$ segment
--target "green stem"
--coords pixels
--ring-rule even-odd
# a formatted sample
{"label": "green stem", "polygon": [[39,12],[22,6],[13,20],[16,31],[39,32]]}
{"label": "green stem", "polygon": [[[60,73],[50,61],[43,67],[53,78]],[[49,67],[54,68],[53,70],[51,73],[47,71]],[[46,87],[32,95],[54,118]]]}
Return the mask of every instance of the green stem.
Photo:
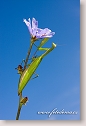
{"label": "green stem", "polygon": [[[16,120],[19,120],[19,118],[22,106],[20,103],[22,97],[22,93],[21,91],[19,98],[19,104],[17,113],[16,118]],[[24,68],[25,69],[27,65],[28,60],[31,52],[32,47],[34,42],[31,42],[30,45],[30,49],[29,47],[28,53],[26,57]]]}
{"label": "green stem", "polygon": [[19,100],[19,104],[17,113],[16,120],[18,120],[20,115],[20,113],[22,106],[20,103],[20,101],[22,97],[22,93],[20,93]]}
{"label": "green stem", "polygon": [[22,106],[21,107],[19,103],[19,105],[18,110],[16,118],[16,120],[19,120],[20,113]]}
{"label": "green stem", "polygon": [[26,68],[27,64],[30,54],[33,44],[31,41],[30,46],[30,48],[29,48],[27,56],[25,61],[24,70]]}

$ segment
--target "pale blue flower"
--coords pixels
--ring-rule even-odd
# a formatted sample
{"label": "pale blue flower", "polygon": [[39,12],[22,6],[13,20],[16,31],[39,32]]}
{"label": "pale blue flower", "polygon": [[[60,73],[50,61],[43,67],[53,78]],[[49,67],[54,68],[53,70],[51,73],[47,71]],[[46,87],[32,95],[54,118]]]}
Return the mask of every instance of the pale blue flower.
{"label": "pale blue flower", "polygon": [[32,24],[31,26],[31,21],[29,17],[28,21],[25,19],[23,20],[27,26],[29,30],[31,37],[36,39],[45,38],[51,38],[55,33],[56,32],[52,32],[50,29],[46,28],[44,29],[38,28],[38,20],[37,22],[35,18],[32,19]]}

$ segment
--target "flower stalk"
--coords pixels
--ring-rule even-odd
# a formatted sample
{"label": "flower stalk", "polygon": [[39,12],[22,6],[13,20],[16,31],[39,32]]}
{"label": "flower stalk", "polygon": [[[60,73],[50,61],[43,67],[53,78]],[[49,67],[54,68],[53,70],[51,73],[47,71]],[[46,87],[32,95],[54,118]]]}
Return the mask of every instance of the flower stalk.
{"label": "flower stalk", "polygon": [[[22,106],[20,102],[22,98],[22,91],[19,96],[19,104],[17,113],[16,118],[16,120],[19,120],[19,118]],[[30,48],[29,48],[27,56],[25,61],[24,68],[25,70],[27,65],[27,64],[31,51],[33,44],[34,43],[30,43]]]}
{"label": "flower stalk", "polygon": [[[16,117],[16,120],[19,120],[21,109],[23,104],[24,105],[25,105],[28,99],[29,98],[25,97],[23,99],[22,94],[22,92],[25,87],[30,80],[33,75],[41,62],[44,57],[53,50],[56,46],[56,44],[54,43],[52,43],[52,47],[50,48],[42,48],[42,46],[50,39],[48,38],[54,37],[52,36],[56,33],[54,31],[53,33],[50,29],[46,28],[44,29],[38,28],[38,20],[37,22],[35,18],[32,19],[32,23],[31,25],[31,21],[29,17],[28,22],[25,18],[24,21],[27,26],[31,36],[30,46],[28,52],[24,63],[24,67],[23,68],[20,64],[18,67],[19,68],[15,68],[19,71],[18,72],[20,75],[18,86],[18,88],[19,102],[18,109]],[[27,64],[30,56],[33,45],[36,45],[34,44],[37,40],[41,40],[39,39],[43,39],[37,48],[37,49],[34,54],[34,56],[30,59],[32,59],[31,63],[29,65]],[[36,57],[35,56],[35,55],[37,52],[38,51],[44,51],[46,52],[41,55]]]}
{"label": "flower stalk", "polygon": [[22,93],[20,93],[19,100],[19,104],[17,113],[16,118],[16,120],[19,120],[19,118],[22,106],[20,103],[20,102],[22,98]]}
{"label": "flower stalk", "polygon": [[27,56],[25,61],[24,70],[26,68],[27,64],[31,51],[32,47],[34,42],[31,42],[30,44],[30,48],[29,48]]}

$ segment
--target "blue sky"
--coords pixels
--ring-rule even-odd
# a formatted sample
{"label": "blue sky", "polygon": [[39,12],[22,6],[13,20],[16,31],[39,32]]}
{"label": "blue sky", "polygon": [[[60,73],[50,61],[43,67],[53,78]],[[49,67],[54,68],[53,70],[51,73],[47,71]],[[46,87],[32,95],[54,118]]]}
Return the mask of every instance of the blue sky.
{"label": "blue sky", "polygon": [[[39,0],[24,0],[26,1],[20,0],[12,0],[14,1],[8,0],[9,1],[3,0],[5,1],[1,1],[0,6],[0,55],[1,59],[0,66],[0,78],[1,82],[0,87],[0,119],[5,120],[15,120],[18,104],[18,98],[17,91],[19,75],[15,69],[21,62],[26,57],[27,51],[29,47],[29,41],[30,37],[29,32],[26,25],[24,24],[23,19],[26,18],[26,19],[35,17],[38,21],[40,28],[48,28],[55,32],[55,35],[46,43],[45,47],[51,47],[52,42],[63,46],[57,46],[50,54],[45,57],[38,68],[36,72],[40,75],[38,78],[33,80],[28,83],[23,92],[23,96],[29,97],[29,101],[26,106],[23,106],[20,117],[20,120],[49,120],[53,119],[58,120],[80,120],[80,4],[79,0],[46,0],[39,2]],[[38,115],[37,112],[40,111],[52,111],[56,107],[59,111],[63,109],[66,111],[76,111],[79,113],[76,115],[52,115],[49,119],[47,115]]]}

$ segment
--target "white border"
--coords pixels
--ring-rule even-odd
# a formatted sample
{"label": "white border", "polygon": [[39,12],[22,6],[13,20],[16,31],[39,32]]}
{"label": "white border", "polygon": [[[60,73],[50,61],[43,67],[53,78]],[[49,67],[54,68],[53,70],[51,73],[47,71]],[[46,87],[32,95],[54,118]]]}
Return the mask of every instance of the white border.
{"label": "white border", "polygon": [[80,41],[81,39],[80,46],[80,60],[81,58],[80,62],[81,66],[80,70],[81,76],[81,120],[77,121],[57,121],[59,120],[55,121],[51,120],[47,121],[18,121],[20,120],[16,121],[17,120],[13,121],[0,121],[0,126],[24,126],[22,125],[27,126],[58,126],[56,125],[61,126],[85,126],[86,124],[86,96],[85,98],[86,94],[86,0],[80,0],[80,15],[81,13],[80,17],[81,15],[80,21],[81,27],[80,25],[81,36]]}

